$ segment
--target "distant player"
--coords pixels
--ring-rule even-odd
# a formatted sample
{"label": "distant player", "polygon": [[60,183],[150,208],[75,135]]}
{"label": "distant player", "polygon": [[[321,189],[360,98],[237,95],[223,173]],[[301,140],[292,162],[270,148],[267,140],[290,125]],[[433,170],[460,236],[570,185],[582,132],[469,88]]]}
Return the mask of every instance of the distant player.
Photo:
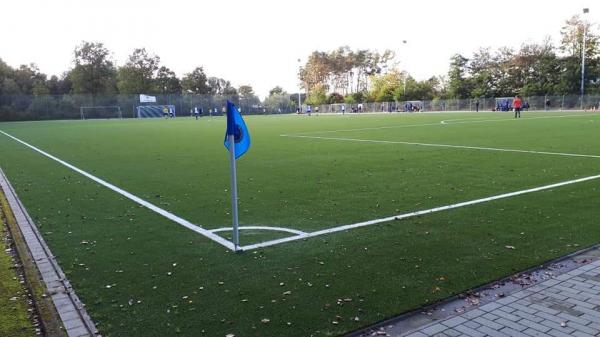
{"label": "distant player", "polygon": [[308,115],[311,116],[312,109],[310,105],[307,105],[307,109],[306,110]]}
{"label": "distant player", "polygon": [[175,116],[174,110],[173,107],[169,106],[168,111],[169,116],[170,118],[174,118]]}
{"label": "distant player", "polygon": [[196,120],[198,120],[200,112],[199,113],[198,107],[195,107],[194,110],[194,115]]}
{"label": "distant player", "polygon": [[513,102],[513,107],[515,114],[514,118],[521,118],[522,102],[522,101],[518,94],[514,99]]}
{"label": "distant player", "polygon": [[169,116],[169,109],[167,107],[163,107],[163,116],[166,118],[170,117]]}
{"label": "distant player", "polygon": [[345,105],[342,105],[341,108],[342,114],[345,114]]}

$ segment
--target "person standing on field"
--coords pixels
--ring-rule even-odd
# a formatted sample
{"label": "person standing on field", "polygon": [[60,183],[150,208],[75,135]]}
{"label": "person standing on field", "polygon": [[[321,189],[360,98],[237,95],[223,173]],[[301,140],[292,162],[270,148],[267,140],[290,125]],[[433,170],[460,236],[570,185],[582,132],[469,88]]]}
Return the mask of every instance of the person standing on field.
{"label": "person standing on field", "polygon": [[514,99],[513,102],[513,107],[515,114],[514,118],[521,118],[521,115],[522,103],[521,99],[518,94]]}
{"label": "person standing on field", "polygon": [[480,103],[478,99],[477,99],[475,103],[476,111],[477,112],[479,111],[479,107]]}

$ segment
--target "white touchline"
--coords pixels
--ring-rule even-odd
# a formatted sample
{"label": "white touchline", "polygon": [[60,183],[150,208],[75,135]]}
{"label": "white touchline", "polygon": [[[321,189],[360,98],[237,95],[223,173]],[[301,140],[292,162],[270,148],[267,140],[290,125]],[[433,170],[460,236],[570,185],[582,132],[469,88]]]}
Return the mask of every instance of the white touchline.
{"label": "white touchline", "polygon": [[407,142],[401,141],[372,140],[366,139],[347,138],[335,137],[305,136],[307,135],[279,135],[283,137],[298,138],[317,139],[326,140],[347,141],[371,143],[396,144],[432,147],[456,148],[461,149],[467,149],[487,151],[510,152],[536,154],[575,157],[600,158],[600,155],[580,154],[553,152],[543,151],[525,150],[501,148],[482,147],[461,145],[440,144],[432,143]]}
{"label": "white touchline", "polygon": [[1,133],[51,159],[56,161],[61,164],[112,190],[133,201],[179,224],[208,238],[222,245],[231,250],[235,249],[233,243],[208,230],[193,224],[188,221],[165,210],[138,197],[93,175],[74,166],[50,154],[11,135],[1,130],[0,133]]}
{"label": "white touchline", "polygon": [[525,194],[541,191],[578,183],[599,179],[600,175],[596,175],[557,183],[533,188],[524,190],[497,195],[479,199],[418,211],[367,221],[326,229],[285,238],[240,247],[241,250],[249,250],[271,246],[287,242],[299,240],[323,235],[352,229],[362,227],[398,220],[452,209],[462,207],[513,197]]}

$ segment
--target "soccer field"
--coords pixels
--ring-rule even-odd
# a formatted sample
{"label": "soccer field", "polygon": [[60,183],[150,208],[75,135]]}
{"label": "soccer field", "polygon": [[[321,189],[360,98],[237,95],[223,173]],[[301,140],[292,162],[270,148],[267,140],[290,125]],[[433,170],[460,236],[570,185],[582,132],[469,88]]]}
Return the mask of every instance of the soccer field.
{"label": "soccer field", "polygon": [[598,242],[599,238],[600,146],[600,114],[579,112],[531,112],[516,120],[510,113],[484,113],[246,116],[253,144],[249,152],[238,160],[239,208],[243,254],[230,252],[231,227],[228,154],[223,146],[225,118],[38,122],[0,124],[0,163],[104,336],[226,336],[326,336],[342,334]]}

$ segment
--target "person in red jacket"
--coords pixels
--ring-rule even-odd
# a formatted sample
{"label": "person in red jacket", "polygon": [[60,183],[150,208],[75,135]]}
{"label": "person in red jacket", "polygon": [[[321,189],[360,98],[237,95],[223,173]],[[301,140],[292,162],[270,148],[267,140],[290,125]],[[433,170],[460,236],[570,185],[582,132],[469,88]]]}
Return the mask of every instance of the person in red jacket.
{"label": "person in red jacket", "polygon": [[518,94],[514,99],[513,102],[513,106],[515,114],[514,118],[519,118],[521,117],[522,101]]}

